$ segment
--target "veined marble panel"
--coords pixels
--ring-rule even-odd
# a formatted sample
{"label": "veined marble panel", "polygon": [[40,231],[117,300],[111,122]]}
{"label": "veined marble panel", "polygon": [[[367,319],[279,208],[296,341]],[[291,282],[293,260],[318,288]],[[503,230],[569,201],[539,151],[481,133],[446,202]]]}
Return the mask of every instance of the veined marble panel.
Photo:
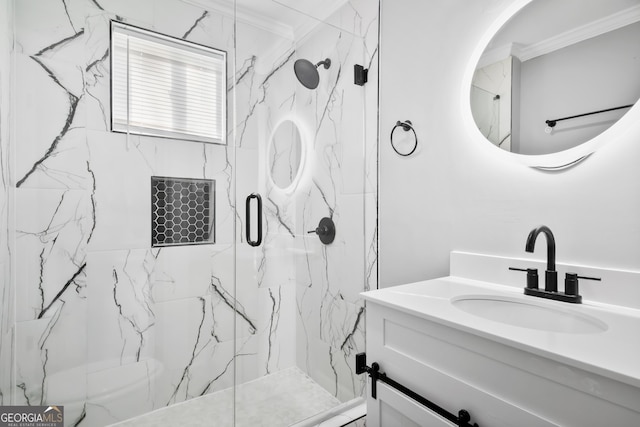
{"label": "veined marble panel", "polygon": [[[62,403],[74,388],[72,424],[100,425],[232,386],[234,362],[239,383],[297,364],[341,401],[362,393],[364,381],[351,370],[354,353],[364,348],[364,308],[357,293],[375,285],[376,247],[375,208],[376,150],[375,121],[362,121],[375,115],[375,85],[355,86],[352,80],[353,62],[373,67],[377,53],[377,6],[364,0],[352,1],[333,19],[348,32],[323,24],[305,41],[292,41],[239,23],[236,40],[231,18],[175,0],[81,0],[61,1],[19,0],[16,10],[17,41],[16,122],[16,201],[17,371],[13,392],[16,403]],[[112,18],[228,51],[230,96],[228,146],[205,144],[110,133],[108,30]],[[216,245],[150,249],[150,179],[150,175],[216,179]],[[282,195],[269,186],[268,139],[277,123],[286,116],[295,116],[308,140],[307,179],[290,195]],[[124,402],[98,400],[94,392],[102,383],[101,370],[111,371],[116,385],[126,385],[128,373],[140,366],[150,369],[148,377]],[[244,233],[244,198],[253,191],[263,194],[264,241],[258,249],[246,245]],[[316,92],[302,88],[293,75],[293,61],[303,57],[315,61],[331,56],[332,68],[320,71],[321,84]],[[332,216],[339,228],[335,243],[326,247],[308,233],[323,216]],[[52,387],[54,375],[74,370],[68,387]],[[6,153],[5,133],[0,126],[0,153]],[[3,322],[2,339],[10,339],[13,330]],[[3,178],[8,177],[5,157],[0,163]],[[4,98],[0,98],[0,119],[5,120]]]}
{"label": "veined marble panel", "polygon": [[[295,81],[295,93],[288,95],[286,89],[276,92],[264,85],[253,65],[261,59],[259,53],[249,65],[243,81],[245,98],[238,96],[238,103],[250,102],[246,108],[238,107],[238,121],[244,154],[238,164],[240,172],[245,165],[257,165],[249,176],[242,174],[237,185],[243,195],[257,188],[263,195],[265,222],[264,248],[239,248],[248,255],[239,269],[238,286],[245,284],[259,286],[261,292],[274,292],[280,282],[289,278],[292,264],[296,266],[293,275],[296,285],[296,359],[298,364],[336,396],[346,401],[362,392],[364,382],[350,368],[355,352],[364,348],[364,309],[358,295],[365,287],[365,254],[371,269],[375,268],[376,253],[374,241],[375,227],[365,228],[364,208],[376,205],[370,200],[365,206],[365,149],[363,111],[365,98],[363,88],[354,85],[351,76],[354,58],[360,63],[365,61],[362,40],[328,27],[317,30],[312,37],[296,48],[295,57],[286,57],[268,73],[270,83]],[[288,114],[294,116],[302,131],[310,134],[309,145],[311,177],[309,186],[298,188],[292,198],[282,197],[271,188],[264,162],[268,149],[261,144],[279,121]],[[320,69],[320,85],[317,91],[309,91],[297,83],[292,68],[295,59],[303,57],[314,61],[329,56],[333,62],[329,70]],[[337,222],[338,230],[335,242],[325,247],[315,235],[307,235],[306,231],[315,229],[322,216],[331,216]],[[251,158],[249,153],[255,146],[255,141],[259,142],[256,148],[258,158]],[[365,239],[365,230],[372,235]]]}
{"label": "veined marble panel", "polygon": [[226,157],[226,147],[212,144],[204,144],[113,133],[98,131],[87,131],[91,162],[91,168],[95,182],[95,197],[96,231],[91,243],[91,250],[109,250],[123,248],[147,248],[151,241],[150,221],[151,213],[151,203],[150,176],[161,176],[214,179],[216,183],[215,201],[216,207],[216,244],[232,243],[234,218],[229,195],[229,167]]}
{"label": "veined marble panel", "polygon": [[[157,337],[156,350],[156,358],[166,367],[157,391],[158,400],[164,406],[204,394],[220,387],[225,388],[231,386],[232,377],[233,343],[222,347],[214,328],[211,297],[208,295],[203,297],[191,298],[156,304],[157,318],[157,329],[163,333]],[[224,363],[219,362],[224,355]],[[215,359],[219,363],[211,363]],[[226,373],[226,383],[223,377]]]}
{"label": "veined marble panel", "polygon": [[11,130],[9,125],[12,115],[10,110],[12,97],[12,91],[11,82],[12,76],[14,28],[11,18],[13,14],[13,1],[5,1],[0,6],[0,243],[0,308],[0,405],[11,405],[11,390],[14,379],[12,365],[13,365],[15,308],[14,303],[14,283],[11,277],[11,256],[13,236],[13,217],[11,213],[13,194],[11,182],[12,178],[10,166],[11,146],[10,142]]}
{"label": "veined marble panel", "polygon": [[17,54],[16,59],[16,79],[17,91],[21,95],[16,97],[15,115],[16,131],[16,186],[24,188],[91,188],[91,178],[86,165],[87,151],[83,116],[84,104],[81,96],[82,88],[82,74],[75,65],[60,61],[50,61],[46,63],[36,55]]}
{"label": "veined marble panel", "polygon": [[259,345],[258,364],[261,375],[269,374],[295,365],[296,342],[290,338],[295,335],[295,296],[296,288],[294,283],[291,281],[281,286],[259,289],[259,302],[261,309],[259,322],[261,329],[259,333]]}
{"label": "veined marble panel", "polygon": [[90,317],[88,325],[89,344],[88,349],[88,358],[90,363],[121,360],[120,364],[152,357],[154,353],[154,336],[155,312],[151,292],[150,277],[155,267],[158,250],[138,250],[90,252],[87,257],[87,274],[91,281],[88,291],[88,301]]}
{"label": "veined marble panel", "polygon": [[[313,147],[316,161],[311,189],[297,195],[298,214],[298,232],[313,228],[321,216],[330,216],[336,224],[336,239],[331,245],[322,246],[313,235],[302,240],[306,252],[320,254],[320,259],[297,262],[297,318],[298,364],[306,367],[311,376],[341,400],[347,400],[361,394],[365,381],[354,373],[352,368],[355,354],[364,349],[364,306],[358,294],[368,287],[377,285],[376,276],[377,248],[375,218],[375,180],[377,164],[376,127],[373,122],[365,122],[363,109],[375,113],[374,102],[366,103],[367,95],[375,100],[375,90],[370,86],[354,86],[351,75],[353,63],[372,65],[377,54],[377,38],[368,37],[369,47],[361,39],[328,28],[319,30],[297,50],[302,58],[310,51],[322,51],[335,62],[325,75],[321,71],[321,82],[317,93],[302,93],[297,98],[297,108],[302,117],[314,124],[315,136]],[[362,24],[358,17],[358,27],[353,33],[369,34],[370,26]],[[333,40],[332,44],[325,46],[326,40]],[[371,23],[377,22],[374,12]]]}
{"label": "veined marble panel", "polygon": [[18,321],[24,321],[52,317],[68,296],[73,293],[85,298],[86,255],[87,243],[91,236],[94,224],[91,209],[91,193],[83,190],[59,190],[17,189],[15,194],[16,216],[16,236],[15,243],[17,296],[16,317]]}
{"label": "veined marble panel", "polygon": [[[2,280],[2,284],[0,288],[1,295],[0,306],[2,313],[0,319],[0,406],[5,406],[12,403],[12,384],[14,380],[13,370],[14,356],[14,323],[13,288],[9,270],[3,261],[0,265],[0,280]],[[8,256],[3,258],[8,259]]]}
{"label": "veined marble panel", "polygon": [[[82,369],[87,364],[87,333],[85,327],[78,330],[77,325],[87,325],[87,298],[80,293],[70,291],[52,308],[46,317],[16,323],[16,382],[14,392],[14,403],[21,405],[41,405],[50,402],[67,401],[69,394],[82,401],[86,394],[86,375],[82,375]],[[77,370],[80,366],[80,375],[75,375],[61,387],[55,380],[57,374],[73,369]],[[77,286],[85,286],[86,276],[76,277],[75,282]]]}

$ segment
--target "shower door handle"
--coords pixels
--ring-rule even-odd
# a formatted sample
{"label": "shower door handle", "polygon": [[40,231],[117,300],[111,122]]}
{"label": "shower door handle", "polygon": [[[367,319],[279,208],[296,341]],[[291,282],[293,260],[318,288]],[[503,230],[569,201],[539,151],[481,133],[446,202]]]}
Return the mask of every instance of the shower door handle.
{"label": "shower door handle", "polygon": [[[256,193],[251,193],[246,199],[245,215],[246,231],[246,239],[247,243],[251,246],[256,247],[260,245],[262,241],[262,199],[260,195]],[[256,198],[257,202],[257,240],[251,240],[251,200]]]}

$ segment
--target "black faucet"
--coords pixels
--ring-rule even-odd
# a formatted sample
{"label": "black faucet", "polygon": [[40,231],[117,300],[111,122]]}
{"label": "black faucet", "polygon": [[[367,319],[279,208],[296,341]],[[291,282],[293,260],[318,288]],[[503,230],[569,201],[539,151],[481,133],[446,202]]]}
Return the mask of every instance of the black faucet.
{"label": "black faucet", "polygon": [[524,290],[524,294],[571,303],[581,303],[582,299],[578,292],[578,279],[602,280],[599,278],[580,276],[575,273],[566,273],[564,292],[558,292],[557,287],[557,274],[555,262],[556,251],[555,244],[555,239],[550,229],[546,226],[542,225],[532,230],[528,235],[525,248],[526,252],[533,253],[537,236],[541,233],[545,234],[547,245],[547,265],[545,275],[545,289],[543,290],[538,288],[538,276],[537,269],[526,268],[526,269],[510,267],[509,270],[514,270],[527,272],[527,284]]}
{"label": "black faucet", "polygon": [[547,266],[545,274],[545,291],[550,292],[557,292],[557,273],[555,269],[555,254],[556,250],[555,245],[555,239],[551,230],[546,226],[542,225],[532,230],[528,235],[525,248],[526,252],[533,253],[537,237],[541,232],[545,234],[547,245]]}

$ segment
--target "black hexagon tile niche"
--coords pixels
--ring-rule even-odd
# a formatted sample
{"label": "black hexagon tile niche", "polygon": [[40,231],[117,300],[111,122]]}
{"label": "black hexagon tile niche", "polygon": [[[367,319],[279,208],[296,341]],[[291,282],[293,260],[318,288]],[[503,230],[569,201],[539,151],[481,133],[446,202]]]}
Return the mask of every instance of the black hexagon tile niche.
{"label": "black hexagon tile niche", "polygon": [[215,242],[215,180],[165,177],[151,177],[152,223],[152,247],[199,244],[210,244]]}

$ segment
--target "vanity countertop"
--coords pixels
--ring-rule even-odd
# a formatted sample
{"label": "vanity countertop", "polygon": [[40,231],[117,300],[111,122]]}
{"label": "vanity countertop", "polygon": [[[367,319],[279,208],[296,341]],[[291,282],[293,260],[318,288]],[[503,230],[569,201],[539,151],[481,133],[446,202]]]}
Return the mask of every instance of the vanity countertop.
{"label": "vanity countertop", "polygon": [[[523,295],[523,289],[462,278],[449,276],[440,278],[366,292],[362,294],[367,301],[389,307],[450,327],[534,354],[591,372],[640,388],[640,314],[638,310],[586,301],[581,304],[572,304]],[[606,325],[603,331],[595,333],[565,333],[518,326],[486,319],[459,309],[452,302],[469,296],[476,298],[494,297],[524,304],[537,306],[596,319]]]}

